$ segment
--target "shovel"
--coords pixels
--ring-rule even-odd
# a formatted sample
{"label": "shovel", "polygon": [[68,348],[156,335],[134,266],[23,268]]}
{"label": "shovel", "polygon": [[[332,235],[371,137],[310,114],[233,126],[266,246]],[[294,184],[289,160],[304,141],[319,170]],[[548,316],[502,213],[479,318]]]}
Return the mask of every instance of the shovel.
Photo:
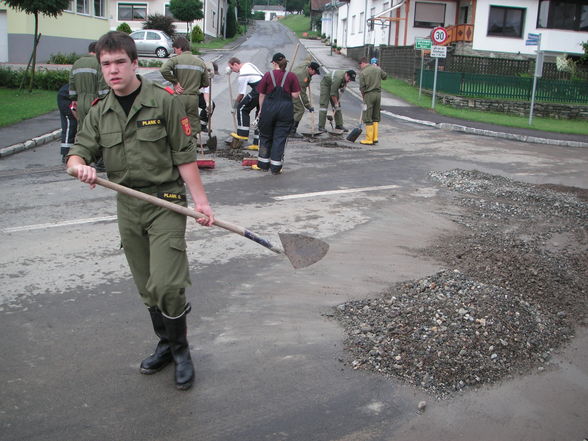
{"label": "shovel", "polygon": [[[229,73],[228,82],[228,87],[229,91],[230,103],[231,108],[233,108],[235,104],[233,96],[231,80],[231,77]],[[230,147],[235,149],[240,147],[242,144],[242,140],[235,138],[231,135]],[[234,133],[237,134],[237,127],[236,116],[234,112],[235,111],[231,111],[232,119],[233,123]]]}
{"label": "shovel", "polygon": [[[314,112],[311,112],[311,132],[303,132],[302,134],[305,136],[313,137],[317,136],[321,134],[321,132],[318,132],[316,128],[316,124]],[[312,108],[312,94],[311,85],[309,82],[307,93],[308,93],[309,103]],[[331,125],[332,123],[332,116],[331,118]]]}
{"label": "shovel", "polygon": [[212,92],[212,79],[210,79],[209,90],[209,99],[208,108],[210,109],[210,113],[208,115],[208,122],[207,126],[208,132],[208,138],[206,144],[209,152],[215,152],[217,149],[217,137],[212,135],[212,127],[211,129],[212,115],[214,110],[214,106]]}
{"label": "shovel", "polygon": [[[326,254],[329,248],[328,244],[322,240],[301,234],[283,233],[279,233],[279,237],[283,247],[283,249],[273,245],[269,241],[246,229],[238,225],[223,221],[217,218],[213,225],[220,227],[249,239],[263,246],[277,254],[283,254],[288,258],[295,269],[304,268],[309,266],[321,260]],[[196,211],[124,186],[96,177],[96,184],[124,194],[176,212],[182,215],[195,218],[206,218],[205,215]],[[74,168],[68,168],[67,173],[74,177],[78,174]]]}
{"label": "shovel", "polygon": [[350,132],[346,138],[348,141],[355,142],[360,135],[362,134],[362,129],[363,113],[364,103],[362,99],[362,104],[361,109],[362,109],[359,121],[359,125]]}

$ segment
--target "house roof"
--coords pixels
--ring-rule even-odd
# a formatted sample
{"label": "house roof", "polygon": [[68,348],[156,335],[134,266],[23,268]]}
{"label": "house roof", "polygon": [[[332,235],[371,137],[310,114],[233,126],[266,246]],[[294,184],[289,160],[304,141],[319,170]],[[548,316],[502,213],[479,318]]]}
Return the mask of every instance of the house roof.
{"label": "house roof", "polygon": [[280,5],[254,5],[252,9],[254,11],[274,11],[285,12],[285,7]]}
{"label": "house roof", "polygon": [[324,6],[327,4],[331,2],[331,0],[311,0],[311,10],[316,11],[323,10]]}

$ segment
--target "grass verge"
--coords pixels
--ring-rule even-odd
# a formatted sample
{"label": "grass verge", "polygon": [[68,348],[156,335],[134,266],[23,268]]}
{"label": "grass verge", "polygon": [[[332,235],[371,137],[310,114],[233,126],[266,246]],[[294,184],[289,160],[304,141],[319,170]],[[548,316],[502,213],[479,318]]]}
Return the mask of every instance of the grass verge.
{"label": "grass verge", "polygon": [[[522,117],[498,113],[494,113],[464,109],[459,109],[437,103],[436,101],[435,110],[439,114],[471,121],[482,122],[510,127],[529,128],[552,132],[584,135],[588,135],[588,125],[586,121],[576,120],[560,120],[534,117],[532,126],[528,124],[528,117]],[[401,80],[389,78],[382,82],[382,88],[404,100],[411,104],[425,108],[431,109],[432,99],[430,96],[423,94],[419,97],[418,87],[412,86]]]}
{"label": "grass verge", "polygon": [[[315,38],[321,36],[318,32],[310,30],[310,18],[303,15],[293,14],[287,16],[279,21],[281,23],[290,29],[295,32],[298,38]],[[307,32],[306,36],[302,35]]]}
{"label": "grass verge", "polygon": [[0,101],[2,104],[0,107],[0,127],[12,124],[50,112],[57,109],[57,91],[52,91],[35,89],[30,93],[24,90],[20,92],[16,89],[12,89],[0,88]]}
{"label": "grass verge", "polygon": [[212,39],[205,43],[199,43],[193,45],[197,49],[221,49],[225,46],[237,39],[241,35],[234,35],[236,36],[227,39],[219,38]]}

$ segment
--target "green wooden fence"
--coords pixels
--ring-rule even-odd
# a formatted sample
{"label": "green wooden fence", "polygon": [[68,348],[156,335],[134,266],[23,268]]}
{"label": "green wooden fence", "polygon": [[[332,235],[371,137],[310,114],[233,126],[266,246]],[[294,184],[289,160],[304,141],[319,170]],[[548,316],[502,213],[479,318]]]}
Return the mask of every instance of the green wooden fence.
{"label": "green wooden fence", "polygon": [[[531,100],[533,77],[519,77],[492,75],[483,75],[471,73],[438,71],[437,80],[437,91],[453,95],[475,97],[520,100],[526,101]],[[550,102],[584,104],[588,103],[588,81],[576,81],[554,80],[538,78],[535,98],[536,102]],[[432,90],[434,79],[434,70],[423,70],[423,88]],[[420,78],[420,70],[416,73],[416,78]]]}

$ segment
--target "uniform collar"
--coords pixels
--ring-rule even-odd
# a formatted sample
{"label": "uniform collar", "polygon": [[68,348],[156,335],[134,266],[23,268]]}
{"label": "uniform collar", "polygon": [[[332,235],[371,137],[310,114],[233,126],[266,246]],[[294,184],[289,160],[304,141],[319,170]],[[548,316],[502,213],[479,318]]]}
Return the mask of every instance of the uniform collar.
{"label": "uniform collar", "polygon": [[[136,98],[130,113],[129,114],[129,118],[135,113],[135,109],[137,105],[144,107],[158,107],[152,92],[154,85],[148,80],[146,80],[137,75],[137,77],[141,83],[141,90]],[[103,114],[110,110],[115,111],[121,109],[120,105],[113,91],[111,91],[107,96],[105,105],[103,110]]]}

